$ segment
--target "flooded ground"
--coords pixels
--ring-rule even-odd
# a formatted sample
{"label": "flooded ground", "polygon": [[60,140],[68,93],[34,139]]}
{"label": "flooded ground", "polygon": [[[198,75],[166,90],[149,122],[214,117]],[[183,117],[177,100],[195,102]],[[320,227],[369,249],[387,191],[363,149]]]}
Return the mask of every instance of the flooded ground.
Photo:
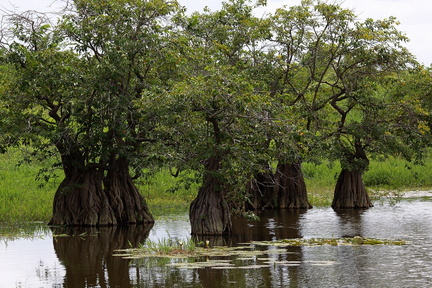
{"label": "flooded ground", "polygon": [[[50,229],[42,224],[34,224],[31,237],[11,239],[0,239],[0,288],[23,287],[186,287],[428,287],[432,281],[432,197],[423,194],[414,198],[405,198],[394,205],[375,203],[375,207],[367,210],[345,210],[336,212],[330,208],[316,208],[306,211],[268,211],[260,215],[261,221],[249,222],[239,219],[234,222],[234,235],[229,238],[217,237],[201,239],[210,241],[210,246],[222,245],[235,246],[253,241],[275,240],[295,238],[335,238],[361,236],[365,238],[398,239],[409,241],[408,245],[398,246],[394,245],[314,246],[310,247],[302,246],[281,247],[252,245],[253,249],[263,252],[257,256],[232,256],[213,259],[173,259],[159,258],[125,259],[113,255],[117,249],[136,247],[147,239],[155,241],[162,238],[183,239],[189,237],[190,229],[187,215],[178,215],[159,220],[153,227],[99,228]],[[205,261],[224,260],[227,265],[217,265],[200,268],[169,265],[181,262]]]}

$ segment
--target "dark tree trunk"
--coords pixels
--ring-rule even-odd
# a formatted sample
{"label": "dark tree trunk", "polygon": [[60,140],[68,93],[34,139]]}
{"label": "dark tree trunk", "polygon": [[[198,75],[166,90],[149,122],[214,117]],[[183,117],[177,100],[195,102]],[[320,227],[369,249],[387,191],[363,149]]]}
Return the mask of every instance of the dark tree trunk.
{"label": "dark tree trunk", "polygon": [[191,203],[189,212],[191,227],[191,233],[195,235],[217,235],[230,234],[232,229],[231,215],[229,210],[229,206],[224,198],[223,191],[223,181],[217,176],[217,172],[220,168],[220,157],[210,157],[206,162],[203,183],[199,190],[197,197]]}
{"label": "dark tree trunk", "polygon": [[286,208],[293,209],[307,209],[312,207],[308,200],[306,186],[301,168],[301,162],[287,163],[278,163],[275,179],[276,184],[275,187],[276,194],[278,195],[278,206],[282,209]]}
{"label": "dark tree trunk", "polygon": [[111,166],[104,182],[105,186],[105,189],[109,204],[112,209],[118,224],[144,224],[153,223],[154,219],[150,213],[145,200],[136,187],[130,175],[128,161],[125,159],[120,158],[111,161]]}
{"label": "dark tree trunk", "polygon": [[272,209],[277,207],[277,195],[275,192],[275,177],[269,166],[265,172],[260,173],[254,176],[254,178],[248,183],[247,188],[247,193],[249,196],[245,206],[246,209],[249,210]]}
{"label": "dark tree trunk", "polygon": [[357,171],[359,170],[351,171],[347,169],[343,169],[340,174],[337,181],[334,193],[334,197],[332,205],[333,209],[348,208],[368,208],[374,206],[371,202],[365,187],[362,177],[363,171]]}
{"label": "dark tree trunk", "polygon": [[48,225],[85,226],[104,226],[124,224],[141,223],[145,224],[154,222],[145,201],[138,191],[129,174],[128,165],[127,160],[120,160],[112,161],[110,170],[105,177],[103,169],[86,167],[82,164],[84,162],[79,152],[71,155],[63,155],[62,158],[65,177],[56,192],[53,205],[53,216]]}
{"label": "dark tree trunk", "polygon": [[54,225],[81,226],[115,225],[117,222],[114,214],[108,202],[102,183],[103,173],[97,169],[72,169],[65,170],[66,174],[65,178],[60,185],[55,194],[53,206],[53,216],[49,224]]}
{"label": "dark tree trunk", "polygon": [[334,209],[345,208],[368,208],[373,206],[366,190],[362,177],[363,173],[367,169],[369,162],[365,151],[360,139],[355,139],[354,146],[355,151],[351,156],[348,152],[341,163],[342,165],[342,170],[339,176],[336,184],[332,206]]}

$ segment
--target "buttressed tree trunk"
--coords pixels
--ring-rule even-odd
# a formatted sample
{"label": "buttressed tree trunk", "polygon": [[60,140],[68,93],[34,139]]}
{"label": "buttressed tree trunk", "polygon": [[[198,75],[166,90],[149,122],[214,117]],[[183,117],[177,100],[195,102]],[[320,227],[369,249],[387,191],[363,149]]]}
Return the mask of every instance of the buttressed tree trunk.
{"label": "buttressed tree trunk", "polygon": [[355,145],[355,153],[346,159],[347,167],[343,168],[338,178],[335,188],[332,206],[334,209],[347,208],[368,208],[373,206],[365,187],[362,176],[369,163],[367,156],[359,140],[356,140]]}
{"label": "buttressed tree trunk", "polygon": [[122,224],[144,224],[153,223],[154,219],[150,213],[145,200],[136,187],[130,175],[128,161],[123,158],[118,159],[113,159],[111,162],[110,168],[104,181],[106,194],[108,199],[108,202],[114,213],[117,223]]}
{"label": "buttressed tree trunk", "polygon": [[53,204],[53,216],[48,225],[84,226],[115,225],[117,221],[113,212],[109,204],[102,184],[103,172],[97,169],[84,168],[82,169],[65,169],[65,177],[56,192]]}
{"label": "buttressed tree trunk", "polygon": [[216,156],[214,157],[210,157],[206,162],[203,183],[199,190],[197,197],[191,203],[189,212],[191,227],[191,233],[195,235],[217,235],[230,234],[232,229],[231,216],[228,205],[224,198],[223,191],[224,186],[221,179],[215,174],[220,168],[220,158]]}
{"label": "buttressed tree trunk", "polygon": [[366,190],[362,177],[363,172],[358,170],[352,171],[347,169],[343,169],[340,174],[337,181],[334,193],[334,197],[332,207],[336,209],[343,208],[368,208],[373,206]]}
{"label": "buttressed tree trunk", "polygon": [[300,209],[308,209],[313,207],[308,200],[306,186],[301,168],[301,162],[297,161],[292,163],[278,163],[277,169],[275,177],[276,181],[275,189],[278,196],[278,204],[279,208]]}
{"label": "buttressed tree trunk", "polygon": [[134,184],[129,174],[127,161],[123,160],[119,160],[114,162],[109,172],[104,177],[104,170],[100,168],[83,166],[82,156],[78,153],[62,156],[65,178],[60,185],[54,197],[53,210],[53,216],[48,225],[77,226],[105,226],[125,224],[142,224],[153,223],[154,221],[148,210],[146,203]]}

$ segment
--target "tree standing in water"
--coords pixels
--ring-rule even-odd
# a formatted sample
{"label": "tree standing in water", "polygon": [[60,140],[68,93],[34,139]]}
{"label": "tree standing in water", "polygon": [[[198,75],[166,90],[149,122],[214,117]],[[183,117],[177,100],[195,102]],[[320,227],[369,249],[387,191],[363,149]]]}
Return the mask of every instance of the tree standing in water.
{"label": "tree standing in water", "polygon": [[265,23],[252,15],[252,7],[242,0],[224,2],[221,10],[214,12],[195,13],[183,21],[182,26],[186,41],[184,73],[185,79],[176,84],[176,88],[162,103],[172,103],[170,116],[176,120],[169,127],[170,135],[177,139],[179,156],[187,167],[201,171],[202,175],[202,183],[197,196],[191,203],[189,215],[193,234],[209,235],[231,234],[231,204],[239,199],[244,202],[244,186],[251,174],[259,157],[259,153],[261,137],[259,132],[264,126],[263,106],[268,105],[265,96],[256,91],[255,78],[252,72],[254,63],[253,57],[259,48],[259,41],[267,37]]}
{"label": "tree standing in water", "polygon": [[[289,207],[307,207],[306,189],[302,183],[300,166],[302,159],[309,155],[313,155],[308,160],[314,160],[326,154],[332,159],[341,160],[342,170],[336,186],[333,208],[350,207],[366,208],[372,206],[361,177],[368,165],[367,153],[374,153],[372,142],[379,141],[379,134],[370,132],[374,126],[383,128],[383,122],[391,123],[387,127],[393,125],[392,118],[385,119],[388,115],[382,112],[391,99],[385,97],[385,90],[379,90],[389,76],[395,75],[415,64],[412,57],[403,45],[407,38],[395,28],[397,21],[393,18],[378,20],[369,19],[360,23],[353,12],[338,5],[317,1],[305,0],[298,6],[278,9],[272,19],[275,45],[272,52],[279,61],[274,61],[274,81],[269,81],[272,94],[279,99],[290,113],[293,130],[305,136],[294,140],[290,146],[301,148],[296,150],[280,149],[281,153],[278,162],[280,168],[276,175],[288,174],[283,179],[289,179],[278,186],[283,195],[291,195]],[[275,139],[275,143],[282,146],[285,142]]]}
{"label": "tree standing in water", "polygon": [[[362,178],[369,164],[368,154],[394,155],[400,153],[393,140],[400,141],[400,131],[408,128],[400,125],[400,119],[396,118],[389,112],[394,110],[396,106],[388,93],[389,81],[417,64],[411,55],[402,44],[408,39],[396,29],[397,21],[393,18],[381,20],[368,19],[363,22],[356,22],[348,26],[344,36],[348,44],[336,63],[333,62],[335,82],[333,89],[339,92],[330,100],[330,105],[335,113],[329,113],[334,119],[332,127],[324,134],[330,137],[330,157],[335,156],[340,159],[342,170],[337,180],[332,207],[336,209],[341,208],[367,208],[372,206]],[[409,143],[408,139],[402,136]]]}
{"label": "tree standing in water", "polygon": [[180,10],[177,2],[136,0],[126,1],[114,1],[76,0],[68,4],[58,25],[53,26],[36,14],[15,15],[10,18],[14,28],[14,39],[10,43],[7,54],[8,62],[14,65],[17,76],[16,82],[9,95],[16,111],[17,121],[28,123],[27,135],[38,152],[45,153],[53,146],[58,150],[65,176],[56,193],[53,205],[52,225],[110,225],[154,222],[144,199],[133,182],[132,170],[139,173],[145,159],[146,144],[153,141],[146,136],[154,126],[153,121],[140,122],[146,109],[138,109],[136,103],[146,91],[163,91],[169,78],[174,75],[173,71],[177,57],[172,53],[168,34],[171,15]]}

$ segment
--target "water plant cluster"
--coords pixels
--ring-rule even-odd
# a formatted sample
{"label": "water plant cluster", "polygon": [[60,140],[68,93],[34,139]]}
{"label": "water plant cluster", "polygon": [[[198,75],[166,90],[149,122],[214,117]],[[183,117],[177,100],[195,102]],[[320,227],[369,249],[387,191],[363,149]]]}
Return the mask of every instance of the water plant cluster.
{"label": "water plant cluster", "polygon": [[[236,246],[231,247],[227,246],[221,246],[209,247],[207,242],[199,246],[194,244],[194,240],[189,238],[184,242],[178,239],[175,241],[170,238],[164,238],[154,241],[147,240],[145,244],[135,248],[123,250],[124,254],[117,254],[129,258],[162,257],[170,257],[174,258],[191,257],[204,257],[251,256],[257,256],[265,254],[283,254],[287,252],[285,249],[280,249],[277,247],[304,246],[323,246],[327,245],[334,246],[378,245],[405,245],[410,242],[400,239],[395,240],[372,238],[365,238],[358,236],[353,237],[333,238],[304,238],[286,239],[270,241],[254,241]],[[262,249],[259,247],[268,247],[268,249]]]}
{"label": "water plant cluster", "polygon": [[397,240],[370,238],[365,238],[358,236],[353,237],[335,238],[307,238],[285,239],[273,241],[253,241],[249,243],[244,243],[234,247],[223,246],[209,247],[207,242],[201,245],[195,245],[193,239],[187,239],[185,243],[178,239],[174,241],[170,238],[164,238],[154,242],[148,241],[140,247],[117,251],[117,256],[127,259],[162,258],[168,258],[172,260],[160,262],[163,266],[180,269],[256,269],[270,267],[278,265],[285,266],[314,265],[334,265],[338,263],[334,261],[307,261],[280,259],[280,255],[293,254],[297,253],[287,249],[288,247],[305,246],[352,246],[375,245],[405,245],[410,243],[404,240]]}
{"label": "water plant cluster", "polygon": [[325,245],[338,246],[346,245],[344,246],[363,245],[405,245],[409,242],[400,239],[396,240],[385,239],[369,238],[365,238],[358,236],[353,237],[333,238],[304,238],[288,239],[284,239],[276,241],[256,241],[252,242],[253,245],[264,246],[321,246]]}
{"label": "water plant cluster", "polygon": [[162,238],[154,241],[147,239],[144,244],[140,244],[137,249],[133,249],[132,251],[140,251],[144,253],[148,253],[150,255],[154,256],[167,257],[172,256],[174,257],[180,255],[180,256],[187,255],[194,255],[196,248],[195,242],[191,238],[181,239],[175,239],[168,237],[170,238]]}

